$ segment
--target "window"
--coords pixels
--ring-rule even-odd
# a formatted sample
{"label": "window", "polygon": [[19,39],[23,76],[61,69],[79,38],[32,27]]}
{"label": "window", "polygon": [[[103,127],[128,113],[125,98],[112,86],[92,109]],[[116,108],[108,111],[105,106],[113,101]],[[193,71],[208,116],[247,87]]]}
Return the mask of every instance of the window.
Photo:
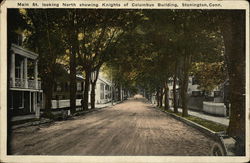
{"label": "window", "polygon": [[100,99],[104,99],[104,92],[101,92],[100,95]]}
{"label": "window", "polygon": [[193,80],[194,79],[190,79],[189,77],[188,83],[191,84]]}
{"label": "window", "polygon": [[24,107],[24,92],[18,92],[18,101],[17,99],[18,107],[19,109],[23,109]]}
{"label": "window", "polygon": [[16,67],[15,68],[15,77],[17,78],[21,78],[21,71],[20,66]]}
{"label": "window", "polygon": [[64,83],[62,83],[60,84],[61,88],[61,91],[65,91]]}
{"label": "window", "polygon": [[109,85],[105,85],[105,90],[109,90]]}
{"label": "window", "polygon": [[61,92],[62,90],[60,83],[57,83],[56,86],[56,91]]}
{"label": "window", "polygon": [[23,40],[24,39],[22,34],[15,33],[14,37],[13,35],[14,39],[13,43],[14,43],[19,46],[22,46]]}
{"label": "window", "polygon": [[15,64],[15,77],[17,78],[21,78],[21,60],[22,60],[20,56],[18,55],[16,55]]}
{"label": "window", "polygon": [[77,82],[77,91],[81,91],[82,90],[82,86],[81,82]]}
{"label": "window", "polygon": [[214,91],[214,97],[221,97],[222,96],[222,92],[220,91]]}
{"label": "window", "polygon": [[69,89],[67,81],[64,86],[65,90],[66,91],[70,90]]}
{"label": "window", "polygon": [[104,99],[104,84],[102,82],[100,85],[100,99]]}
{"label": "window", "polygon": [[192,81],[192,85],[194,85],[198,84],[197,78],[196,80],[193,76]]}
{"label": "window", "polygon": [[57,83],[55,83],[54,86],[54,92],[58,91],[57,90]]}
{"label": "window", "polygon": [[169,80],[168,83],[169,86],[172,86],[173,84],[173,80]]}
{"label": "window", "polygon": [[104,84],[102,82],[100,85],[101,91],[104,91]]}
{"label": "window", "polygon": [[17,42],[19,43],[16,43],[20,46],[22,46],[23,40],[23,35],[22,34],[18,34],[18,38]]}
{"label": "window", "polygon": [[198,97],[196,96],[201,96],[201,91],[192,91],[192,96]]}

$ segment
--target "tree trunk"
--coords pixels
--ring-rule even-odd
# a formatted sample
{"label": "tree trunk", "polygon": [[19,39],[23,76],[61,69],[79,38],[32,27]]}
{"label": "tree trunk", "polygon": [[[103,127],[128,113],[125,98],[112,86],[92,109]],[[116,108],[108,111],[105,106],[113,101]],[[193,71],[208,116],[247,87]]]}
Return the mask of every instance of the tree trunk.
{"label": "tree trunk", "polygon": [[118,93],[119,91],[118,96],[118,100],[121,101],[121,92],[120,94],[121,90],[119,86],[118,88]]}
{"label": "tree trunk", "polygon": [[159,89],[157,89],[156,95],[157,107],[161,106],[160,105],[160,100]]}
{"label": "tree trunk", "polygon": [[245,13],[242,11],[234,11],[226,14],[226,18],[224,20],[223,24],[221,24],[221,28],[224,40],[225,46],[225,54],[229,61],[227,66],[228,68],[229,79],[230,89],[230,96],[231,110],[229,126],[227,131],[230,136],[235,137],[237,141],[236,144],[236,155],[245,155],[245,108],[245,50]]}
{"label": "tree trunk", "polygon": [[91,75],[91,71],[89,70],[85,70],[85,83],[84,88],[83,103],[83,108],[84,110],[88,110],[89,93],[90,79]]}
{"label": "tree trunk", "polygon": [[122,102],[123,100],[123,89],[121,84],[120,86],[120,98]]}
{"label": "tree trunk", "polygon": [[160,88],[159,99],[159,107],[161,108],[162,107],[163,95],[163,88]]}
{"label": "tree trunk", "polygon": [[[53,62],[50,62],[49,66],[52,71],[46,75],[45,79],[47,80],[43,82],[47,82],[45,87],[45,94],[46,98],[45,109],[48,111],[50,111],[52,106],[52,101],[51,103],[52,98],[54,81],[54,74],[55,70],[53,70],[53,67],[56,60],[56,56],[53,51],[51,46],[50,33],[49,29],[50,29],[49,25],[48,16],[48,11],[46,11],[45,14],[47,24],[46,29],[47,41],[49,50],[48,53],[50,54],[52,61]],[[42,51],[40,46],[39,48],[38,46],[38,50],[41,51]]]}
{"label": "tree trunk", "polygon": [[95,107],[95,94],[96,82],[92,82],[94,83],[91,83],[91,109],[94,109]]}
{"label": "tree trunk", "polygon": [[181,73],[183,73],[181,83],[181,95],[182,111],[182,116],[184,117],[188,116],[187,99],[187,93],[188,85],[189,77],[188,75],[189,71],[189,67],[191,56],[189,55],[185,55],[184,58],[183,68],[183,72]]}
{"label": "tree trunk", "polygon": [[177,62],[175,62],[175,70],[173,80],[173,102],[174,112],[177,113],[178,113],[177,98],[177,93],[176,86],[177,82],[176,84],[177,80]]}
{"label": "tree trunk", "polygon": [[[53,88],[53,84],[49,85],[44,86],[46,85],[43,86],[46,87],[45,89],[44,87],[45,102],[45,111],[47,112],[51,111],[52,103],[52,99],[53,91],[52,93]],[[54,82],[50,82],[48,83],[52,83]]]}
{"label": "tree trunk", "polygon": [[70,107],[71,113],[74,113],[76,110],[76,54],[74,48],[72,48],[72,51],[70,57]]}
{"label": "tree trunk", "polygon": [[99,72],[100,67],[98,68],[97,69],[97,70],[93,72],[92,72],[91,76],[92,74],[91,80],[90,78],[91,84],[91,109],[94,109],[95,107],[95,93],[96,83],[98,78]]}
{"label": "tree trunk", "polygon": [[165,91],[164,95],[165,93],[164,104],[165,110],[168,110],[169,108],[169,90],[168,83],[166,80],[164,87],[165,85],[164,91]]}
{"label": "tree trunk", "polygon": [[76,57],[78,49],[78,36],[76,22],[76,12],[74,9],[74,12],[69,12],[69,16],[71,24],[73,29],[70,33],[69,35],[71,44],[72,44],[70,47],[70,107],[71,113],[74,113],[76,110],[76,65]]}

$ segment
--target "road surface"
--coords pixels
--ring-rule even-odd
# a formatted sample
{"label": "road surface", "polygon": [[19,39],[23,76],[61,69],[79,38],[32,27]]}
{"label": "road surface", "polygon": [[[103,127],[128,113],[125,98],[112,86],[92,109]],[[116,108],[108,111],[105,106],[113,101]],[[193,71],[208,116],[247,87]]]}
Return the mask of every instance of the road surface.
{"label": "road surface", "polygon": [[137,98],[133,98],[109,108],[101,109],[83,116],[75,117],[71,120],[55,122],[51,124],[21,128],[14,130],[12,144],[12,154],[17,155],[103,155],[140,155],[144,156],[148,155],[161,156],[163,155],[168,156],[172,155],[179,156],[191,156],[210,155],[211,148],[214,142],[197,130],[181,122],[154,108],[142,98],[138,97]]}

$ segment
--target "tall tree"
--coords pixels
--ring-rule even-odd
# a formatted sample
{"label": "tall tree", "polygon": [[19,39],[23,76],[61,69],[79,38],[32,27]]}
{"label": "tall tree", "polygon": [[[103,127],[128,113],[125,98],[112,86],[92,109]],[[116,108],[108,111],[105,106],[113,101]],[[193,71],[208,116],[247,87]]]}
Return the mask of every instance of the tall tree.
{"label": "tall tree", "polygon": [[77,23],[78,23],[76,19],[76,9],[68,11],[68,31],[68,35],[66,35],[69,39],[69,44],[68,42],[70,53],[70,108],[73,113],[76,111],[76,67],[77,67],[76,63],[76,59],[78,46],[77,47],[78,35],[78,29],[79,27]]}
{"label": "tall tree", "polygon": [[27,37],[26,42],[26,46],[30,49],[38,53],[39,55],[38,62],[39,60],[39,74],[41,78],[42,82],[42,86],[45,96],[45,108],[47,111],[51,109],[52,92],[55,82],[55,78],[57,74],[56,70],[57,60],[58,56],[65,54],[65,50],[62,45],[63,45],[62,39],[59,28],[56,24],[55,10],[49,9],[44,10],[36,9],[26,9],[21,11],[21,13],[28,26],[27,30],[29,31]]}
{"label": "tall tree", "polygon": [[[124,32],[134,26],[134,22],[140,19],[140,12],[131,10],[86,10],[82,11],[78,11],[78,17],[77,15],[78,22],[81,22],[81,26],[79,26],[79,31],[78,36],[80,37],[79,42],[78,54],[79,62],[85,72],[85,85],[83,98],[84,108],[87,109],[88,107],[88,101],[89,96],[88,96],[91,74],[94,70],[95,71],[100,68],[103,63],[107,61],[110,57],[109,56],[112,52],[116,45],[118,41],[122,36]],[[97,82],[92,82],[93,85]]]}
{"label": "tall tree", "polygon": [[246,31],[246,14],[244,10],[219,10],[217,11],[204,12],[204,16],[208,18],[208,25],[210,30],[215,31],[221,34],[223,40],[224,48],[224,60],[228,74],[229,78],[229,85],[230,89],[229,94],[229,100],[231,104],[231,110],[229,126],[227,132],[230,136],[234,137],[237,141],[235,150],[237,155],[245,155],[245,117],[246,119],[245,110],[245,80],[246,82],[245,73],[245,57],[246,39],[245,35]]}
{"label": "tall tree", "polygon": [[238,10],[236,11],[224,11],[223,16],[221,16],[219,20],[221,21],[219,25],[224,39],[226,60],[228,60],[228,69],[230,88],[231,89],[230,94],[231,112],[230,116],[230,120],[228,130],[228,134],[236,138],[237,140],[237,147],[236,151],[237,155],[245,155],[245,123],[246,125],[245,116],[245,80],[246,82],[245,75],[245,69],[246,37],[246,24],[245,26],[246,20],[246,15],[245,11]]}
{"label": "tall tree", "polygon": [[96,93],[95,95],[96,83],[99,75],[100,67],[97,67],[96,70],[91,73],[90,84],[91,82],[91,109],[95,109],[95,97]]}

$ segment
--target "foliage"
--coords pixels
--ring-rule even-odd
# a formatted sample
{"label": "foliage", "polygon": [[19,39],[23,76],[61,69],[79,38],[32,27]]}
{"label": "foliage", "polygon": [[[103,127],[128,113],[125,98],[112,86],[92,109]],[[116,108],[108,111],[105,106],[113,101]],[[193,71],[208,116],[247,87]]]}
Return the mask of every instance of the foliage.
{"label": "foliage", "polygon": [[[223,44],[221,36],[217,31],[213,31],[202,23],[208,20],[204,15],[203,11],[185,10],[181,11],[177,10],[163,10],[159,11],[155,10],[144,10],[143,13],[146,18],[132,31],[129,33],[125,33],[123,39],[118,44],[112,57],[109,65],[113,72],[113,79],[119,83],[129,83],[135,87],[142,88],[150,94],[160,90],[164,87],[164,83],[174,76],[177,76],[181,87],[182,104],[184,108],[187,101],[186,96],[189,72],[191,71],[191,66],[193,62],[220,62],[223,58]],[[176,66],[178,70],[175,70]]]}
{"label": "foliage", "polygon": [[[183,112],[183,116],[187,116],[187,94],[188,76],[191,74],[198,80],[201,90],[210,91],[223,82],[228,76],[230,87],[230,101],[232,109],[230,120],[229,131],[230,135],[237,136],[244,139],[245,125],[245,31],[245,13],[241,11],[213,10],[116,10],[70,9],[64,10],[48,9],[44,10],[36,9],[23,9],[19,11],[26,23],[27,47],[40,54],[39,59],[39,66],[40,74],[44,84],[49,83],[44,87],[45,91],[51,90],[51,84],[57,75],[55,68],[58,63],[64,64],[67,69],[76,68],[80,71],[85,71],[86,81],[90,78],[92,72],[98,70],[105,62],[106,70],[110,75],[116,86],[122,85],[134,91],[143,88],[149,94],[157,92],[163,94],[162,90],[168,80],[173,78],[177,80],[180,86],[180,90]],[[89,83],[85,83],[86,98],[88,96],[88,87]],[[72,56],[76,57],[76,61],[72,65]],[[9,29],[14,31],[15,22],[11,22],[14,24]]]}
{"label": "foliage", "polygon": [[207,63],[205,62],[195,62],[197,63],[193,63],[191,73],[191,75],[195,78],[198,83],[198,89],[208,92],[213,90],[214,89],[218,86],[222,84],[226,79],[226,73],[224,67],[224,63],[222,62]]}
{"label": "foliage", "polygon": [[58,57],[65,54],[65,49],[63,45],[61,32],[56,21],[57,20],[55,16],[56,10],[50,9],[43,10],[41,9],[20,9],[19,11],[27,25],[26,30],[27,30],[26,34],[25,46],[35,52],[39,54],[38,62],[39,75],[42,81],[42,87],[44,91],[46,97],[46,101],[45,108],[50,110],[51,106],[52,91],[55,80],[56,77],[62,75],[58,73],[56,67],[61,67],[57,62]]}

